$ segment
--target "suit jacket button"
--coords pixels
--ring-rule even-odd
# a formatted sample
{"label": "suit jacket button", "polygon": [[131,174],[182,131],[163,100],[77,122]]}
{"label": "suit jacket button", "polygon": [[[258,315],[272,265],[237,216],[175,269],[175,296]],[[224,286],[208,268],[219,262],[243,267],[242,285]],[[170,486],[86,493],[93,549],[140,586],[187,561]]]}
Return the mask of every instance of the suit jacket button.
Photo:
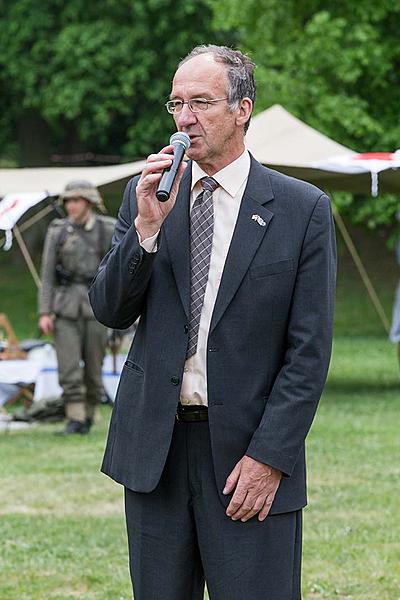
{"label": "suit jacket button", "polygon": [[171,377],[171,380],[170,380],[172,384],[176,386],[179,385],[180,381],[180,379],[179,378],[174,376],[175,377]]}
{"label": "suit jacket button", "polygon": [[187,324],[184,326],[184,330],[186,334],[188,333],[189,329],[188,325]]}

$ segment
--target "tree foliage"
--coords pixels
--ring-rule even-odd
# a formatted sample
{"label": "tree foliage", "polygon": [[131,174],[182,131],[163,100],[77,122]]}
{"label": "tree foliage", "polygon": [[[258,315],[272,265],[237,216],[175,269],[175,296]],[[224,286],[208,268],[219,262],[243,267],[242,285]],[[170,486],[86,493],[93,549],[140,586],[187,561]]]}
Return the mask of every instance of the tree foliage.
{"label": "tree foliage", "polygon": [[[349,0],[342,2],[335,0],[310,0],[301,2],[289,0],[209,0],[214,12],[217,27],[237,30],[242,48],[253,57],[257,65],[258,96],[256,110],[262,110],[278,102],[301,119],[337,141],[357,151],[395,150],[400,147],[399,97],[400,81],[400,0]],[[374,224],[392,219],[396,203],[394,197],[350,204],[354,216]]]}
{"label": "tree foliage", "polygon": [[163,102],[167,99],[171,79],[178,60],[197,43],[201,43],[210,38],[210,9],[200,0],[100,0],[96,2],[92,0],[40,0],[0,0],[0,14],[2,34],[0,38],[0,79],[4,126],[2,130],[2,145],[15,139],[17,127],[24,114],[34,114],[45,121],[50,130],[54,150],[73,145],[96,152],[123,154],[127,157],[142,155],[163,143],[172,127],[170,117],[163,112]]}
{"label": "tree foliage", "polygon": [[[257,65],[258,98],[255,111],[262,110],[275,103],[280,103],[297,116],[339,142],[359,151],[394,150],[400,146],[399,94],[400,74],[400,0],[346,0],[310,0],[299,2],[291,0],[100,0],[0,0],[0,148],[14,150],[27,146],[37,155],[47,140],[50,152],[90,151],[95,153],[123,155],[127,160],[142,156],[163,145],[174,126],[162,106],[168,95],[172,76],[179,59],[197,43],[233,43],[253,57]],[[398,205],[395,198],[370,199],[362,202],[344,197],[341,206],[356,219],[375,224],[390,222]]]}

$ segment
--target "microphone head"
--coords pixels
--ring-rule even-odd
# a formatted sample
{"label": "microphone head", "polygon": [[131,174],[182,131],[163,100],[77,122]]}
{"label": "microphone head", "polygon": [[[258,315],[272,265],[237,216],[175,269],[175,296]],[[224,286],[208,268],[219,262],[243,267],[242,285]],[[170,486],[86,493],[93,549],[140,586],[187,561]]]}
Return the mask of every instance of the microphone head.
{"label": "microphone head", "polygon": [[185,150],[186,150],[190,147],[191,143],[190,137],[185,133],[183,132],[177,132],[173,134],[172,134],[170,138],[170,143],[171,145],[180,144],[184,146]]}

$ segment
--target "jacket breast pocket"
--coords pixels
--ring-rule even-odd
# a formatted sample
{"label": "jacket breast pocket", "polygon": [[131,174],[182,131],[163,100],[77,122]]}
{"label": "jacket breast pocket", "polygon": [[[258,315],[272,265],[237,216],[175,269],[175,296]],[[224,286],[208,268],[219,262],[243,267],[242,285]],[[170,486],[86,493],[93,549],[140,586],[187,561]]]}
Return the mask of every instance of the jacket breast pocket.
{"label": "jacket breast pocket", "polygon": [[250,277],[253,279],[257,279],[286,272],[294,271],[294,260],[291,258],[262,265],[252,267],[249,269]]}

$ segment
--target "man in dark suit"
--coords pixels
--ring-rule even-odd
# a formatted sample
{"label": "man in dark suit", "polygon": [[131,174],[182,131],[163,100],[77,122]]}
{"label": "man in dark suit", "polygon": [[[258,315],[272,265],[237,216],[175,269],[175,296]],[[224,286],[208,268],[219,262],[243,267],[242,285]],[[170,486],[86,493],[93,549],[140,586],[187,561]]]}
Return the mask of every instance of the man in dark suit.
{"label": "man in dark suit", "polygon": [[149,157],[142,174],[128,183],[115,231],[113,247],[101,265],[89,294],[95,315],[102,323],[113,328],[127,328],[140,316],[137,332],[121,377],[102,470],[124,486],[131,573],[136,600],[202,600],[205,580],[211,600],[300,600],[301,512],[306,503],[304,441],[312,422],[325,380],[330,358],[335,274],[335,243],[329,198],[315,187],[263,167],[245,150],[244,139],[255,97],[253,63],[244,54],[224,47],[202,46],[195,49],[178,65],[167,110],[173,115],[177,129],[190,135],[189,163],[182,164],[169,201],[158,203],[155,193],[163,170],[171,164],[172,145]]}

